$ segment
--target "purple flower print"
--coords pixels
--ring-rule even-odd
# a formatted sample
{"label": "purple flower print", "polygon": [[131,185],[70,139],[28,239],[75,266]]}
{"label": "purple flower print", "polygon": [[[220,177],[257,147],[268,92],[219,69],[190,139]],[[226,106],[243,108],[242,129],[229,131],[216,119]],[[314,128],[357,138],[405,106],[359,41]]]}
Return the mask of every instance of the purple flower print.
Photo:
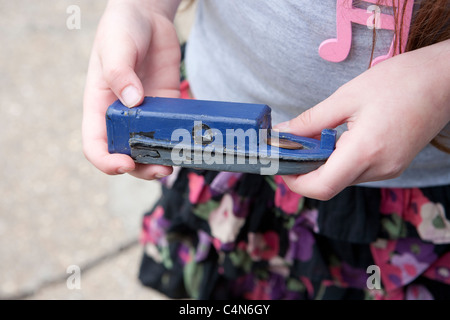
{"label": "purple flower print", "polygon": [[341,270],[342,281],[348,285],[348,286],[356,288],[366,288],[367,284],[368,274],[367,274],[365,269],[357,268],[354,267],[344,262],[343,262],[341,266]]}
{"label": "purple flower print", "polygon": [[315,242],[313,233],[309,227],[311,225],[310,218],[315,215],[311,212],[311,214],[301,215],[297,218],[293,227],[289,232],[289,248],[285,258],[289,261],[292,261],[293,259],[297,259],[301,261],[307,261],[311,259],[313,254],[313,249]]}
{"label": "purple flower print", "polygon": [[217,174],[217,175],[211,183],[210,186],[211,192],[213,196],[220,195],[218,194],[223,194],[229,191],[239,179],[242,175],[242,173],[232,172],[221,172]]}
{"label": "purple flower print", "polygon": [[424,262],[429,264],[434,261],[437,257],[433,250],[435,245],[423,242],[419,239],[408,238],[406,239],[398,239],[396,246],[396,251],[400,254],[406,253],[410,253],[415,256],[415,259],[420,262]]}
{"label": "purple flower print", "polygon": [[196,253],[195,257],[195,261],[198,262],[203,261],[207,257],[210,250],[211,246],[212,245],[210,235],[205,232],[201,230],[199,230],[197,234],[198,234],[198,241]]}
{"label": "purple flower print", "polygon": [[402,285],[409,283],[421,274],[429,267],[431,263],[435,261],[437,257],[433,250],[434,246],[423,242],[418,239],[402,239],[397,242],[396,249],[396,253],[391,258],[392,265],[398,267],[401,272],[401,279],[396,279],[395,283],[399,281]]}

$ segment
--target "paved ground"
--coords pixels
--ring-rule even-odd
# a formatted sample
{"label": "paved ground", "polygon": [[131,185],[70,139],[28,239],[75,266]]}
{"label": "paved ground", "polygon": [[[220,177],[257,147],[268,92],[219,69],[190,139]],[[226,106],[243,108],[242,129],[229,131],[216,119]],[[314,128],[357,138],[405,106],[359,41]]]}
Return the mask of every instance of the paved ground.
{"label": "paved ground", "polygon": [[[140,285],[137,280],[137,270],[142,250],[137,242],[142,214],[155,202],[160,191],[156,183],[136,179],[129,176],[107,176],[98,171],[83,157],[81,143],[81,125],[82,99],[86,68],[96,26],[107,0],[22,0],[16,1],[0,0],[0,167],[0,299],[165,299],[162,295]],[[66,23],[75,8],[81,9],[80,29],[69,30]],[[180,36],[185,38],[190,17],[179,16]],[[78,267],[81,273],[80,283],[71,280]]]}

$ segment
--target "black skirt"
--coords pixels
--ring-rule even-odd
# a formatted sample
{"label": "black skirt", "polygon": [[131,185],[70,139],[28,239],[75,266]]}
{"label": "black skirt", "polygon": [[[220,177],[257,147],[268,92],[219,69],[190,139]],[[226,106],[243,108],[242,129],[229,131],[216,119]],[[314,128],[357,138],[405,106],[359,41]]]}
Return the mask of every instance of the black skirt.
{"label": "black skirt", "polygon": [[162,196],[153,208],[143,216],[141,240],[143,255],[138,277],[143,285],[151,287],[172,298],[215,299],[442,299],[450,299],[450,224],[448,215],[450,211],[450,186],[406,189],[384,189],[350,186],[329,201],[319,201],[303,197],[289,190],[281,177],[175,168],[174,174],[162,179]]}

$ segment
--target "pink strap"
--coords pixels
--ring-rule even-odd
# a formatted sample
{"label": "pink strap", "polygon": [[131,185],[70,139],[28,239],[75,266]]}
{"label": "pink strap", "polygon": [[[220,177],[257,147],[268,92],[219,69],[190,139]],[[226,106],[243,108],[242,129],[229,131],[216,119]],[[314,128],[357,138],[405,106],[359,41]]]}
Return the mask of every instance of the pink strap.
{"label": "pink strap", "polygon": [[188,81],[186,80],[182,80],[180,84],[180,98],[185,99],[191,99],[190,92],[190,86]]}
{"label": "pink strap", "polygon": [[[381,13],[379,7],[374,5],[369,7],[367,10],[353,7],[353,0],[337,0],[336,19],[336,28],[337,38],[327,40],[321,43],[319,50],[319,55],[324,59],[331,62],[340,62],[346,59],[351,49],[352,37],[352,22],[359,24],[368,26],[368,31],[372,28],[394,30],[395,25],[394,16]],[[388,6],[393,6],[394,1],[398,10],[402,10],[404,4],[406,3],[405,12],[403,20],[404,25],[402,29],[402,43],[396,48],[398,53],[400,48],[404,51],[406,44],[412,17],[413,5],[414,1],[410,0],[385,0],[382,4]],[[395,43],[393,38],[389,52],[385,55],[379,56],[372,61],[372,66],[393,56]],[[377,0],[365,0],[365,2],[377,4]]]}

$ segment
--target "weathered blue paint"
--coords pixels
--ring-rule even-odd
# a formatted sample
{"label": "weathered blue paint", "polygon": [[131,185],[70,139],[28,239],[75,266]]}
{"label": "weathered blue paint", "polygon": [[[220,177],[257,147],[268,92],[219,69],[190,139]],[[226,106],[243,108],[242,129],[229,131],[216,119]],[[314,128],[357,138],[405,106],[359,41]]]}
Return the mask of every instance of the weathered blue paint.
{"label": "weathered blue paint", "polygon": [[[268,105],[229,102],[151,97],[146,97],[140,106],[129,109],[118,100],[109,107],[106,114],[106,120],[109,152],[130,155],[136,162],[150,164],[177,165],[188,167],[211,170],[260,173],[264,163],[278,161],[279,165],[276,174],[299,174],[314,170],[324,163],[334,150],[336,139],[336,130],[326,129],[322,131],[321,140],[281,133],[271,130],[271,109]],[[286,139],[300,143],[305,147],[300,150],[277,148],[267,144],[267,134],[273,138]],[[182,161],[174,162],[174,149],[182,149]],[[173,133],[181,131],[189,134],[189,141]],[[208,162],[206,155],[213,156]]]}

